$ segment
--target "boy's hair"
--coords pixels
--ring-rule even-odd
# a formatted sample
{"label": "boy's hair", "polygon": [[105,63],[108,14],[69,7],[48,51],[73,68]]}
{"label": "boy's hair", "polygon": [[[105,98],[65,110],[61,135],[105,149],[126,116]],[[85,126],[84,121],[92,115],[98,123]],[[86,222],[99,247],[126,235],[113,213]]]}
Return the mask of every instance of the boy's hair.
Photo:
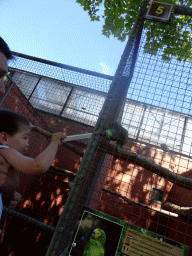
{"label": "boy's hair", "polygon": [[5,41],[0,37],[0,52],[4,53],[5,57],[6,55],[7,60],[14,59],[14,58],[9,48],[9,47]]}
{"label": "boy's hair", "polygon": [[27,118],[15,112],[9,110],[1,109],[0,110],[0,132],[5,132],[11,136],[14,136],[19,130],[21,125],[26,125],[30,127],[30,123]]}

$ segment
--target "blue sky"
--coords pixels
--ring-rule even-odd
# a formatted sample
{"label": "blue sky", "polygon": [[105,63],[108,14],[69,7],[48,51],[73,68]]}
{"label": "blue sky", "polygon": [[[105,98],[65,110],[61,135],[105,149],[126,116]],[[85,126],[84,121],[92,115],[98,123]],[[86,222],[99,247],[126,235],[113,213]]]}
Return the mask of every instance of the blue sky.
{"label": "blue sky", "polygon": [[[89,16],[75,0],[56,0],[52,1],[46,0],[0,0],[0,11],[1,21],[0,34],[10,46],[11,50],[21,53],[77,67],[111,75],[114,75],[124,49],[127,42],[122,43],[113,37],[107,38],[102,35],[102,28],[103,22],[91,22]],[[161,60],[161,52],[156,56],[144,54],[143,49],[145,41],[145,34],[143,33],[137,61],[135,66],[134,75],[129,88],[128,97],[133,100],[154,105],[158,108],[150,112],[147,109],[142,128],[141,140],[158,140],[162,137],[160,141],[164,143],[166,139],[172,146],[180,140],[181,136],[180,127],[182,128],[184,124],[184,117],[177,114],[168,113],[164,121],[164,125],[160,136],[159,128],[161,123],[163,113],[159,107],[192,115],[192,68],[191,63],[185,62],[179,62],[174,58],[168,63]],[[129,133],[136,134],[143,111],[143,107],[133,103],[129,103],[129,107],[126,105],[124,119],[129,126]],[[190,152],[191,135],[186,138],[184,142],[188,147],[185,151]],[[191,134],[192,126],[192,119],[189,119],[186,130]],[[92,104],[93,100],[88,103],[93,105],[89,109],[97,104]],[[82,99],[82,104],[86,103],[86,99]]]}
{"label": "blue sky", "polygon": [[0,13],[1,19],[0,36],[7,42],[11,49],[13,51],[65,64],[94,71],[111,75],[114,75],[127,41],[122,43],[113,37],[107,38],[102,35],[102,29],[103,21],[97,22],[91,22],[89,16],[75,0],[26,0],[0,0]]}

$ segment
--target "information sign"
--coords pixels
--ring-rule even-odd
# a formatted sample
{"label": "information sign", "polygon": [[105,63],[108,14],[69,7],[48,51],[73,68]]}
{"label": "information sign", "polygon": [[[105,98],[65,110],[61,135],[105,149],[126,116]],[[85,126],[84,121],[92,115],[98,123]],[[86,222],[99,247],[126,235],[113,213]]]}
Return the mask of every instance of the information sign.
{"label": "information sign", "polygon": [[124,244],[122,250],[122,255],[128,255],[133,256],[138,255],[147,256],[151,255],[156,256],[164,255],[162,256],[181,256],[185,255],[183,249],[177,247],[167,243],[141,233],[134,230],[128,227],[127,232],[124,240]]}
{"label": "information sign", "polygon": [[167,23],[170,23],[171,19],[171,16],[173,8],[173,4],[165,3],[163,2],[153,1],[150,5],[148,9],[147,14],[145,16],[146,19],[155,20],[155,21],[159,21]]}

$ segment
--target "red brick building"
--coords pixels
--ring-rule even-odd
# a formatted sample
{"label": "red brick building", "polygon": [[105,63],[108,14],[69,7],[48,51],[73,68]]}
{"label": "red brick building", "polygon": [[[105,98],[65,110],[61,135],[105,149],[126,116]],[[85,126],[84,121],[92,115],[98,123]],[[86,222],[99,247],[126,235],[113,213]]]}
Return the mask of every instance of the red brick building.
{"label": "red brick building", "polygon": [[[110,154],[106,154],[94,192],[90,203],[90,207],[114,216],[123,220],[159,234],[163,236],[185,244],[191,247],[192,221],[189,215],[182,219],[178,217],[173,217],[158,211],[137,205],[133,205],[126,202],[121,198],[102,190],[104,188],[114,191],[128,198],[133,201],[156,208],[168,211],[172,211],[151,200],[151,192],[153,187],[163,191],[163,200],[184,207],[190,207],[192,193],[190,188],[184,188],[171,182],[132,162]],[[70,190],[69,182],[74,178],[63,177],[55,174],[48,173],[40,176],[22,175],[18,190],[22,195],[24,200],[20,210],[20,212],[52,226],[56,226],[58,219],[62,212],[65,202]],[[8,216],[4,226],[6,231],[1,239],[2,243],[0,248],[5,251],[5,255],[34,255],[40,250],[44,255],[50,242],[52,234],[48,232],[44,232],[36,227],[28,224],[24,221],[19,222],[17,218]],[[1,106],[1,108],[9,109],[17,112],[27,117],[32,124],[43,128],[51,132],[63,131],[66,127],[68,135],[92,132],[93,128],[89,126],[73,121],[58,118],[35,110],[18,87],[15,84]],[[191,163],[190,159],[176,155],[172,155],[162,150],[139,143],[130,142],[123,146],[138,154],[151,159],[156,163],[176,173],[185,177],[191,177]],[[77,173],[82,158],[65,147],[61,145],[53,164],[52,165]],[[30,147],[27,155],[34,157],[44,150],[49,143],[49,139],[35,131],[31,131],[30,138]],[[70,142],[85,152],[87,141],[79,142]],[[21,246],[21,241],[26,246]],[[192,248],[189,253],[192,255]]]}

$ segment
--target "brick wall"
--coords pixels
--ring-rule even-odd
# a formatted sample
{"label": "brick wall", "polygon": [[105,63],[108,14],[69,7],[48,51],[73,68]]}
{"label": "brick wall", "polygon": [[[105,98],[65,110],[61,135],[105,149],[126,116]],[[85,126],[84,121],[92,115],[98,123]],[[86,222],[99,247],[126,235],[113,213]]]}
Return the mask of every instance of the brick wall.
{"label": "brick wall", "polygon": [[[165,200],[178,204],[182,202],[182,206],[187,206],[191,204],[191,190],[186,189],[176,186],[171,183],[136,164],[107,154],[103,163],[99,177],[97,181],[90,205],[90,207],[100,210],[134,224],[169,237],[176,240],[190,245],[191,223],[187,221],[181,221],[172,217],[161,214],[157,212],[126,203],[123,199],[102,191],[103,186],[111,190],[119,193],[135,201],[160,208],[160,206],[150,201],[149,198],[152,186],[165,190]],[[18,191],[22,194],[24,201],[21,208],[21,212],[55,227],[61,213],[70,190],[68,183],[72,179],[50,174],[46,174],[38,176],[21,174],[21,179]],[[15,251],[15,255],[35,255],[38,250],[42,250],[42,255],[46,250],[51,238],[51,234],[47,234],[25,223],[20,223],[17,219],[13,218],[6,221],[7,229],[7,234],[11,234],[11,239],[8,235],[4,237],[1,248],[6,249],[6,256]],[[34,109],[29,103],[15,84],[1,107],[15,111],[27,117],[32,124],[39,126],[51,132],[67,131],[67,135],[92,132],[92,129],[74,122],[65,121],[38,113]],[[126,143],[126,147],[139,154],[153,159],[156,163],[182,175],[187,175],[191,178],[191,166],[187,159],[182,159],[145,146]],[[76,173],[81,162],[81,158],[64,146],[60,146],[53,165],[69,170]],[[30,138],[30,146],[27,155],[33,157],[37,156],[49,144],[49,140],[36,132],[31,131]],[[86,146],[86,140],[82,142],[71,142],[85,152]],[[20,246],[21,239],[25,245],[25,249]],[[99,158],[95,157],[95,161],[97,162]],[[27,245],[28,251],[24,252]]]}
{"label": "brick wall", "polygon": [[[36,175],[32,175],[20,174],[20,185],[17,191],[21,193],[23,198],[23,203],[20,208],[20,212],[55,227],[61,214],[61,213],[70,190],[68,183],[73,179],[52,174]],[[4,242],[0,246],[0,251],[5,251],[4,255],[8,255],[14,252],[18,255],[36,255],[37,251],[41,250],[43,255],[44,255],[50,242],[51,234],[43,232],[32,226],[12,217],[5,220],[6,232],[7,235],[0,240]],[[41,115],[36,111],[34,109],[16,85],[15,84],[1,106],[2,109],[8,109],[19,113],[28,118],[28,119],[32,124],[43,128],[51,132],[63,131],[67,127],[67,135],[83,133],[89,133],[93,130],[77,123],[75,123],[62,121],[52,117]],[[59,148],[55,159],[53,165],[76,173],[79,167],[82,158],[71,151],[67,148],[61,145]],[[31,131],[29,141],[30,146],[26,155],[31,157],[35,157],[46,148],[50,141],[51,140],[34,131]],[[83,151],[85,151],[86,146],[85,141],[81,142],[71,142]],[[24,241],[25,247],[21,247],[20,241]],[[9,86],[8,82],[5,86]]]}

